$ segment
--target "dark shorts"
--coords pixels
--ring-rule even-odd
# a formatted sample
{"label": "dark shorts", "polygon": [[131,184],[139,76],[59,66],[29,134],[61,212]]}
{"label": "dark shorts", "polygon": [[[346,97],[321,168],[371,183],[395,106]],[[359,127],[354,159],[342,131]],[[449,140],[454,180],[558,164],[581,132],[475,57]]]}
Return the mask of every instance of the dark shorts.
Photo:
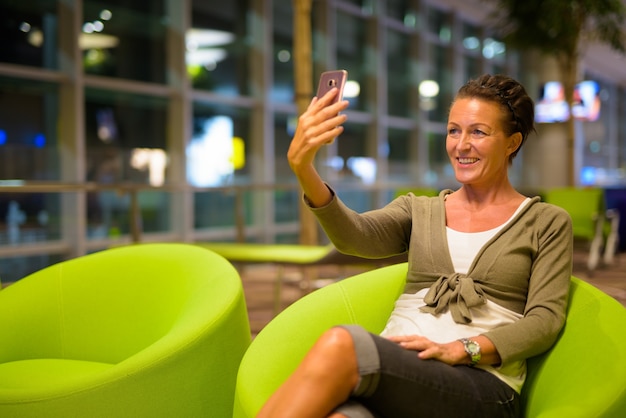
{"label": "dark shorts", "polygon": [[368,332],[359,326],[350,325],[342,327],[350,332],[354,340],[361,379],[350,400],[335,410],[351,418],[401,418],[405,417],[452,418],[474,417],[479,418],[502,417],[520,417],[519,395],[508,385],[492,374],[483,370],[466,366],[451,366],[435,360],[422,360],[418,358],[415,351],[406,350],[385,338]]}

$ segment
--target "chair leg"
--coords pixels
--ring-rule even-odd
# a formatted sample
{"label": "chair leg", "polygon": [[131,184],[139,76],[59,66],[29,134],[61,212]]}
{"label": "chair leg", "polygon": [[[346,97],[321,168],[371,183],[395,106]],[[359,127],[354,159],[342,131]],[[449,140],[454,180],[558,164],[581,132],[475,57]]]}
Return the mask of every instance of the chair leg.
{"label": "chair leg", "polygon": [[274,291],[274,316],[280,313],[282,309],[282,290],[284,275],[284,268],[285,268],[283,264],[277,264],[277,275],[275,280]]}
{"label": "chair leg", "polygon": [[593,272],[599,263],[600,257],[603,241],[603,230],[604,218],[602,215],[598,215],[595,220],[596,222],[596,230],[593,238],[591,242],[590,247],[589,256],[587,266],[589,271]]}
{"label": "chair leg", "polygon": [[613,209],[607,210],[606,219],[610,221],[610,230],[606,240],[604,255],[604,263],[607,265],[612,265],[614,262],[615,255],[617,251],[619,240],[619,236],[618,232],[620,219],[619,211]]}

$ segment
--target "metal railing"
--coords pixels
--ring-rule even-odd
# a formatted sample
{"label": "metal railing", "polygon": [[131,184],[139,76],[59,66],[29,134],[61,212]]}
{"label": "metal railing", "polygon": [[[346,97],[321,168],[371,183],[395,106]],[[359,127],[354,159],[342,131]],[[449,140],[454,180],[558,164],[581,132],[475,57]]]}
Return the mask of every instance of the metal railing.
{"label": "metal railing", "polygon": [[[142,241],[142,210],[139,200],[139,193],[144,192],[185,192],[192,193],[215,192],[227,195],[234,196],[234,218],[235,240],[243,243],[246,239],[245,198],[246,193],[264,191],[270,192],[283,191],[299,192],[299,187],[297,183],[229,185],[210,187],[196,187],[185,184],[168,184],[158,187],[142,184],[124,182],[116,183],[97,183],[93,182],[77,183],[51,182],[36,182],[16,180],[0,181],[0,197],[4,194],[24,194],[43,193],[47,194],[76,193],[88,193],[113,191],[120,196],[129,196],[128,220],[130,240],[134,244]],[[409,187],[405,184],[349,184],[342,188],[352,192],[377,193]],[[15,253],[20,250],[15,248],[11,253]],[[0,246],[0,256],[4,252]],[[339,191],[343,186],[338,186]]]}

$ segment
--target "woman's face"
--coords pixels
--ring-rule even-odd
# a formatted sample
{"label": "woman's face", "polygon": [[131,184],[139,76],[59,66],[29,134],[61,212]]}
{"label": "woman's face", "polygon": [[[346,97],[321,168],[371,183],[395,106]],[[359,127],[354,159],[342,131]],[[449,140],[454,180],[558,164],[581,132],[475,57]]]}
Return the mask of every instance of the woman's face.
{"label": "woman's face", "polygon": [[455,173],[456,178],[461,184],[476,185],[490,185],[508,179],[509,155],[516,150],[521,142],[521,134],[517,133],[509,136],[505,133],[504,122],[509,116],[497,103],[475,98],[462,98],[455,101],[450,110],[447,129],[446,149]]}

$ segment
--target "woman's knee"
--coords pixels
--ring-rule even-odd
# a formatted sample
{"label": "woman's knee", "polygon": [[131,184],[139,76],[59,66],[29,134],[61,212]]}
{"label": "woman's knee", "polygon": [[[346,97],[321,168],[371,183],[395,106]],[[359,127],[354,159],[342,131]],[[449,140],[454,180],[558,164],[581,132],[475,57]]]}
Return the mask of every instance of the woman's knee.
{"label": "woman's knee", "polygon": [[345,354],[350,353],[354,354],[354,343],[351,334],[345,329],[341,327],[333,327],[323,333],[318,339],[313,348],[318,351],[323,351],[330,355],[334,353],[339,354]]}
{"label": "woman's knee", "polygon": [[357,362],[354,344],[351,333],[341,327],[333,327],[323,333],[314,346],[311,352],[314,356],[318,366],[325,364],[331,371],[338,372],[342,369],[356,373],[357,371]]}

